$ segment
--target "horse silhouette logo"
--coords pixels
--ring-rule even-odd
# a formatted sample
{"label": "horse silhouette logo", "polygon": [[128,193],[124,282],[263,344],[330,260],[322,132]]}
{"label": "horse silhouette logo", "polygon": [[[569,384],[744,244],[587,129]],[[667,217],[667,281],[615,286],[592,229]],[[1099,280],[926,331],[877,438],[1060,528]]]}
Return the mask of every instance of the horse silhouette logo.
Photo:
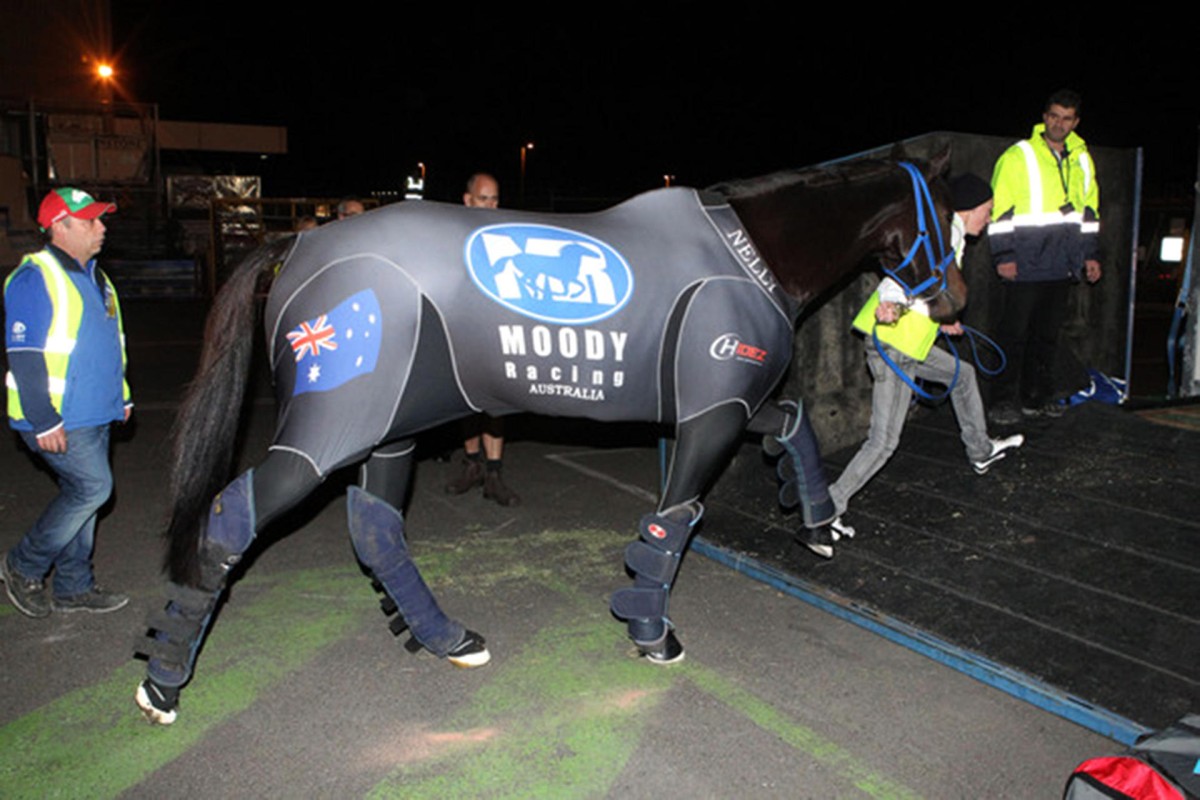
{"label": "horse silhouette logo", "polygon": [[584,233],[552,226],[532,224],[499,224],[478,229],[468,238],[464,253],[465,264],[474,282],[488,297],[516,313],[545,322],[574,325],[596,322],[617,313],[632,296],[634,285],[633,275],[626,261],[613,247]]}

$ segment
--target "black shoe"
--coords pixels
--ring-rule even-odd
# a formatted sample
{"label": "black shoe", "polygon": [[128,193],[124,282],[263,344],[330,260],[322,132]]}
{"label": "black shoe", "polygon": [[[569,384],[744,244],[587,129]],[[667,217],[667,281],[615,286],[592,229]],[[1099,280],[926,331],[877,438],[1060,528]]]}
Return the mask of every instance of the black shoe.
{"label": "black shoe", "polygon": [[483,493],[485,498],[493,500],[502,506],[509,507],[520,505],[521,501],[519,496],[504,483],[499,470],[487,469],[484,479],[484,488]]}
{"label": "black shoe", "polygon": [[481,460],[468,458],[464,461],[462,473],[456,478],[445,485],[445,492],[452,495],[461,495],[476,487],[484,485],[484,466]]}
{"label": "black shoe", "polygon": [[162,687],[147,677],[139,686],[135,693],[135,702],[147,720],[151,724],[168,725],[173,723],[177,716],[179,687]]}
{"label": "black shoe", "polygon": [[51,614],[51,603],[43,581],[25,577],[11,567],[7,553],[0,560],[0,579],[4,582],[7,595],[15,607],[23,614],[32,618],[43,618]]}
{"label": "black shoe", "polygon": [[52,603],[55,610],[62,612],[86,611],[93,613],[107,613],[118,610],[128,604],[130,599],[128,595],[106,591],[96,584],[88,591],[77,595],[66,597],[54,597]]}
{"label": "black shoe", "polygon": [[445,655],[446,659],[456,666],[464,668],[473,668],[482,666],[490,662],[490,654],[486,647],[485,640],[481,635],[469,630],[465,630],[463,640]]}
{"label": "black shoe", "polygon": [[1025,407],[1021,408],[1021,414],[1028,418],[1034,418],[1043,417],[1053,419],[1061,418],[1066,412],[1066,405],[1060,402],[1051,401],[1037,406]]}
{"label": "black shoe", "polygon": [[987,413],[987,419],[990,424],[997,426],[1005,426],[1014,425],[1020,422],[1023,417],[1022,411],[1015,406],[1009,403],[998,404]]}
{"label": "black shoe", "polygon": [[639,651],[651,664],[664,666],[682,662],[685,657],[684,649],[672,630],[668,629],[664,636],[656,642],[649,644],[637,644]]}

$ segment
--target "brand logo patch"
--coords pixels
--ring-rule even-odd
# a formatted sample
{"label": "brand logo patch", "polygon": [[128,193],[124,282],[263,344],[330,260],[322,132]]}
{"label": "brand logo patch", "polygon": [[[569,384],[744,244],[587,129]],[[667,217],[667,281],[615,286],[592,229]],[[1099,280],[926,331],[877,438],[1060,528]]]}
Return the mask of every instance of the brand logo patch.
{"label": "brand logo patch", "polygon": [[657,539],[665,539],[667,535],[666,530],[656,523],[651,523],[647,528],[648,533],[653,537]]}
{"label": "brand logo patch", "polygon": [[10,338],[13,343],[24,343],[26,336],[26,325],[21,321],[18,320],[13,322],[11,329],[11,334]]}
{"label": "brand logo patch", "polygon": [[612,316],[627,303],[634,290],[633,274],[624,258],[609,245],[591,236],[572,230],[538,224],[500,224],[477,229],[467,241],[464,252],[465,264],[475,284],[489,297],[501,305],[524,316],[547,322],[570,325],[591,323]]}
{"label": "brand logo patch", "polygon": [[742,342],[736,333],[726,333],[716,338],[710,346],[710,355],[714,360],[724,361],[732,359],[762,365],[765,361],[768,351],[764,349]]}

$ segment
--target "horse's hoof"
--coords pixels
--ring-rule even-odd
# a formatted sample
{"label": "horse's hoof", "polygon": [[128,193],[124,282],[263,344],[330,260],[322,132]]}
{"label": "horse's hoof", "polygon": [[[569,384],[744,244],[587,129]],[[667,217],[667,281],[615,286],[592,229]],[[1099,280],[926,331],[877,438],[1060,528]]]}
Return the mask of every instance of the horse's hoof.
{"label": "horse's hoof", "polygon": [[805,529],[797,533],[795,537],[797,542],[805,546],[815,554],[826,559],[832,558],[834,553],[833,546],[838,537],[829,525],[814,529]]}
{"label": "horse's hoof", "polygon": [[153,724],[166,726],[172,724],[177,717],[178,699],[178,689],[160,687],[148,678],[140,684],[135,694],[135,702],[147,721]]}
{"label": "horse's hoof", "polygon": [[639,653],[646,658],[649,663],[661,666],[675,664],[683,661],[685,657],[684,648],[672,631],[668,630],[662,639],[650,644],[638,644]]}
{"label": "horse's hoof", "polygon": [[466,630],[462,641],[446,654],[446,659],[452,664],[461,668],[474,668],[483,666],[490,661],[490,653],[486,647],[484,638],[478,633]]}

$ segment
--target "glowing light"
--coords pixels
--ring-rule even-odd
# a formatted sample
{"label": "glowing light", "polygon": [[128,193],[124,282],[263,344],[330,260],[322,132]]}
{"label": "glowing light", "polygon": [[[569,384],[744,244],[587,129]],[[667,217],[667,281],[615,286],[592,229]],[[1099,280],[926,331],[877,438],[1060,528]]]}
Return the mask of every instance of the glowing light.
{"label": "glowing light", "polygon": [[105,63],[101,63],[97,66],[96,71],[97,74],[101,79],[108,80],[114,77],[115,71],[111,65]]}

